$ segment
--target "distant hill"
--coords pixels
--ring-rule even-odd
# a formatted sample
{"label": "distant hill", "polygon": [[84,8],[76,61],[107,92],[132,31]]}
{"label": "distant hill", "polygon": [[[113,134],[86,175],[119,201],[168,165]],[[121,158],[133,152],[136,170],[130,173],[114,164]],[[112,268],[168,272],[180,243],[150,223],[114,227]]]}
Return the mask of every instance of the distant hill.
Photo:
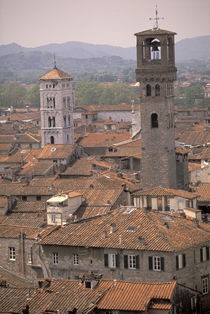
{"label": "distant hill", "polygon": [[[97,45],[73,41],[61,44],[51,44],[33,48],[26,48],[14,43],[6,45],[0,45],[0,83],[8,81],[13,81],[30,82],[34,81],[42,74],[49,70],[53,66],[54,53],[56,56],[56,61],[59,67],[78,79],[82,77],[90,77],[96,75],[110,74],[118,77],[135,78],[136,56],[136,47],[125,48],[107,45]],[[183,39],[176,44],[176,61],[178,67],[180,63],[188,63],[193,61],[206,63],[210,62],[210,35],[188,39]]]}
{"label": "distant hill", "polygon": [[198,37],[188,39],[184,39],[176,43],[176,62],[180,62],[194,60],[203,60],[210,61],[210,35],[206,36]]}
{"label": "distant hill", "polygon": [[[34,52],[36,51],[54,54],[58,57],[65,58],[77,58],[81,59],[94,58],[117,56],[129,60],[136,60],[136,48],[134,47],[125,48],[116,46],[104,45],[98,45],[87,43],[72,41],[60,44],[53,43],[53,44],[44,45],[34,48],[26,48],[21,46],[14,43],[6,45],[0,45],[0,56],[22,52]],[[198,60],[205,59],[210,60],[210,35],[204,36],[187,39],[184,39],[176,43],[176,61],[178,62],[186,60],[186,61],[193,60],[193,59]]]}

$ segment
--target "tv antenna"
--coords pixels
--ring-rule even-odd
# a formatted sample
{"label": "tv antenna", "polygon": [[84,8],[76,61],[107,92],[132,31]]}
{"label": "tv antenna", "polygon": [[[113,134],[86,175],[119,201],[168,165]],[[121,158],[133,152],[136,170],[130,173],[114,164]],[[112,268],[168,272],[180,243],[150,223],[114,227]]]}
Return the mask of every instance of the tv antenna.
{"label": "tv antenna", "polygon": [[158,29],[159,28],[158,25],[158,21],[162,19],[164,19],[164,17],[160,17],[162,18],[158,17],[158,11],[157,6],[156,4],[155,17],[153,18],[149,18],[149,20],[155,20],[155,25],[154,29]]}

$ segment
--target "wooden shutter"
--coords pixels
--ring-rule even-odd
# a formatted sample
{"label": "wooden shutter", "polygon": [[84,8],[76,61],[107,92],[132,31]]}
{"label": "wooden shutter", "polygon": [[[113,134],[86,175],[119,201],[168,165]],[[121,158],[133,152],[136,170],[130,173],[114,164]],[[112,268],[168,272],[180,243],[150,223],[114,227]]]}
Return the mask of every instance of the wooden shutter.
{"label": "wooden shutter", "polygon": [[107,267],[108,267],[108,254],[104,254],[104,266]]}
{"label": "wooden shutter", "polygon": [[180,269],[179,268],[179,259],[177,254],[176,259],[176,270]]}
{"label": "wooden shutter", "polygon": [[209,259],[209,247],[207,245],[206,250],[206,255],[208,261]]}
{"label": "wooden shutter", "polygon": [[136,269],[139,269],[139,255],[136,255]]}
{"label": "wooden shutter", "polygon": [[119,254],[116,254],[116,267],[120,267],[120,258]]}
{"label": "wooden shutter", "polygon": [[126,268],[127,270],[128,266],[128,255],[124,255],[124,268]]}
{"label": "wooden shutter", "polygon": [[152,256],[149,256],[148,260],[149,266],[149,270],[153,270],[153,260]]}
{"label": "wooden shutter", "polygon": [[163,272],[165,267],[164,262],[164,257],[161,257],[161,269]]}
{"label": "wooden shutter", "polygon": [[187,255],[183,254],[183,269],[186,265],[186,256]]}
{"label": "wooden shutter", "polygon": [[200,261],[203,262],[203,250],[204,249],[200,248]]}

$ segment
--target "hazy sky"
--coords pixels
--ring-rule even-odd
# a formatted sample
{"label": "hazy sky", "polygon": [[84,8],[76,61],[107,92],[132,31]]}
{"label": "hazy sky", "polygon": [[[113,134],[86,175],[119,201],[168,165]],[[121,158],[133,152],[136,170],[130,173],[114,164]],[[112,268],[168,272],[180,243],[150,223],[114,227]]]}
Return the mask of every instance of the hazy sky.
{"label": "hazy sky", "polygon": [[155,22],[148,19],[155,16],[155,5],[158,5],[159,16],[165,19],[159,21],[159,28],[166,29],[172,31],[177,32],[176,41],[186,38],[201,36],[210,34],[210,0],[0,0],[0,44],[6,44],[14,42],[26,47],[34,47],[45,44],[52,43],[61,43],[69,41],[79,41],[98,44],[106,44],[125,47],[135,46],[135,38],[134,33],[149,29],[153,27]]}

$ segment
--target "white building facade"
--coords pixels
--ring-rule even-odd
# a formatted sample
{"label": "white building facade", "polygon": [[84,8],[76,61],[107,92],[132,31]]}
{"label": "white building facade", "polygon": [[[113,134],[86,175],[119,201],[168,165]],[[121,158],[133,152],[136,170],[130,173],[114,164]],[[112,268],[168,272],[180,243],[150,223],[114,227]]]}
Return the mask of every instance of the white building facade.
{"label": "white building facade", "polygon": [[73,118],[74,96],[74,91],[72,86],[72,82],[73,78],[68,74],[60,70],[55,66],[52,70],[40,77],[40,101],[41,121],[41,125],[42,147],[43,147],[47,144],[74,144],[74,131]]}

